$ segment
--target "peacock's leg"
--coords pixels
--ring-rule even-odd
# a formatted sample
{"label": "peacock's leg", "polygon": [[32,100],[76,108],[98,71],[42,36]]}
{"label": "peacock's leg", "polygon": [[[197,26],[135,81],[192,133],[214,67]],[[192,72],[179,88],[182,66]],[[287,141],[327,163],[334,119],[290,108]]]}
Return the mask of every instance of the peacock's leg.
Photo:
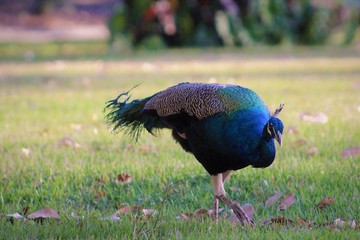
{"label": "peacock's leg", "polygon": [[221,195],[225,195],[226,193],[223,186],[223,180],[222,173],[215,175],[211,175],[211,183],[213,187],[214,193],[214,212],[213,216],[216,222],[218,222],[218,210],[219,200],[217,196]]}
{"label": "peacock's leg", "polygon": [[[246,223],[253,227],[255,226],[255,224],[246,214],[243,210],[238,203],[232,201],[226,197],[226,193],[224,189],[224,183],[230,175],[230,171],[228,171],[222,174],[212,175],[211,177],[211,181],[214,191],[215,198],[219,200],[227,206],[232,209],[234,213],[239,220],[244,227],[245,223]],[[217,221],[218,215],[218,203],[216,206],[216,200],[214,205],[216,208],[214,209],[214,213],[216,221]]]}
{"label": "peacock's leg", "polygon": [[218,199],[215,195],[214,198],[214,209],[212,217],[215,222],[218,223],[218,217],[219,201]]}
{"label": "peacock's leg", "polygon": [[229,170],[223,173],[222,174],[222,179],[224,185],[225,183],[229,178],[232,171],[233,170]]}
{"label": "peacock's leg", "polygon": [[[214,188],[214,209],[213,216],[212,216],[214,220],[218,223],[218,218],[219,200],[215,192],[214,182],[213,178],[211,178],[212,179],[211,181]],[[229,178],[230,174],[233,171],[229,170],[221,174],[217,174],[222,176],[221,177],[223,185],[224,187],[224,184],[227,180]],[[217,177],[220,178],[220,176]],[[215,180],[218,181],[220,180]]]}

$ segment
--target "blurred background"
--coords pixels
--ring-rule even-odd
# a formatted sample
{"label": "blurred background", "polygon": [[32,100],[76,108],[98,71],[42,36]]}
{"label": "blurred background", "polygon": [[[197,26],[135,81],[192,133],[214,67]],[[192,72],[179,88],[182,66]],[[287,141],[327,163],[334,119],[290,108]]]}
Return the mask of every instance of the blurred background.
{"label": "blurred background", "polygon": [[[328,44],[341,46],[359,42],[360,0],[205,0],[16,0],[0,0],[0,41],[3,46],[0,50],[0,54],[14,57],[23,53],[25,58],[33,58],[40,49],[29,51],[21,47],[21,43],[44,43],[64,41],[77,42],[93,42],[90,46],[83,51],[89,53],[104,52],[116,54],[137,49],[155,49],[187,47],[243,47],[257,45],[319,45]],[[71,47],[59,43],[48,50],[50,54],[71,55]],[[3,44],[15,42],[20,44],[17,49]]]}

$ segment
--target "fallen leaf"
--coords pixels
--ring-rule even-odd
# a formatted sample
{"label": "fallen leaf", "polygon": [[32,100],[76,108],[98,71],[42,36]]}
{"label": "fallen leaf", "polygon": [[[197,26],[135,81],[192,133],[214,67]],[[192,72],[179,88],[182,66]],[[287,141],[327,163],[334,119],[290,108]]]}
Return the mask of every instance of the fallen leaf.
{"label": "fallen leaf", "polygon": [[327,206],[331,204],[336,200],[332,197],[327,197],[323,198],[317,206],[319,209],[323,209],[327,207]]}
{"label": "fallen leaf", "polygon": [[58,148],[61,147],[66,147],[74,149],[78,149],[82,146],[79,143],[75,142],[72,138],[66,137],[63,138],[57,141],[57,144],[56,144]]}
{"label": "fallen leaf", "polygon": [[23,216],[18,213],[15,213],[11,214],[5,214],[7,215],[3,214],[0,214],[0,217],[4,217],[4,216],[8,217],[8,221],[12,224],[14,224],[14,219],[18,219],[22,220],[25,219]]}
{"label": "fallen leaf", "polygon": [[287,195],[281,202],[279,206],[278,205],[279,210],[285,210],[295,202],[295,196],[292,192],[291,194]]}
{"label": "fallen leaf", "polygon": [[355,229],[357,225],[356,224],[355,220],[351,220],[349,223],[349,226],[353,229]]}
{"label": "fallen leaf", "polygon": [[334,225],[339,227],[343,227],[345,223],[345,221],[344,221],[339,218],[338,218],[334,220]]}
{"label": "fallen leaf", "polygon": [[[208,210],[208,212],[209,216],[213,217],[214,213],[214,209],[212,209]],[[218,215],[223,212],[224,209],[223,208],[219,208],[218,211]]]}
{"label": "fallen leaf", "polygon": [[131,206],[126,206],[121,208],[116,211],[117,214],[120,215],[129,213],[131,211],[141,211],[143,208],[141,206],[133,205]]}
{"label": "fallen leaf", "polygon": [[22,148],[21,150],[21,154],[25,157],[29,157],[31,152],[30,149],[26,148]]}
{"label": "fallen leaf", "polygon": [[26,217],[29,219],[36,220],[40,220],[49,218],[60,219],[60,217],[59,213],[55,210],[51,208],[46,208],[34,212]]}
{"label": "fallen leaf", "polygon": [[77,220],[84,218],[80,216],[73,212],[71,212],[70,216],[75,219],[79,219]]}
{"label": "fallen leaf", "polygon": [[265,207],[268,207],[274,204],[282,195],[283,194],[279,192],[269,198],[265,203]]}
{"label": "fallen leaf", "polygon": [[313,224],[314,223],[309,220],[306,220],[300,217],[299,217],[297,221],[300,226],[305,226],[310,229],[312,228]]}
{"label": "fallen leaf", "polygon": [[142,145],[144,146],[140,146],[137,148],[137,152],[138,151],[144,155],[151,153],[155,151],[152,146],[146,145]]}
{"label": "fallen leaf", "polygon": [[288,219],[281,215],[282,216],[280,216],[273,218],[266,219],[266,220],[262,222],[262,225],[276,225],[274,224],[286,225],[286,226],[294,223],[294,221],[290,219]]}
{"label": "fallen leaf", "polygon": [[195,216],[198,216],[206,214],[208,214],[209,211],[207,209],[201,208],[196,210],[193,212],[194,217]]}
{"label": "fallen leaf", "polygon": [[100,218],[100,220],[106,220],[119,221],[120,219],[120,218],[117,213],[116,213],[112,214],[112,215]]}
{"label": "fallen leaf", "polygon": [[102,198],[106,196],[106,192],[104,191],[100,191],[96,193],[96,195],[97,199],[98,199]]}
{"label": "fallen leaf", "polygon": [[253,206],[250,204],[245,204],[242,206],[241,207],[249,218],[252,219],[253,219],[253,216],[255,212]]}
{"label": "fallen leaf", "polygon": [[190,214],[185,214],[181,213],[177,215],[177,218],[183,220],[187,221],[191,219],[191,218]]}
{"label": "fallen leaf", "polygon": [[318,148],[317,147],[313,147],[309,149],[306,153],[306,155],[310,156],[314,156],[318,154]]}
{"label": "fallen leaf", "polygon": [[306,113],[301,113],[300,115],[300,119],[307,122],[315,123],[319,123],[324,124],[328,122],[328,116],[325,114],[321,112],[319,113],[312,114]]}
{"label": "fallen leaf", "polygon": [[119,184],[123,185],[131,182],[132,180],[131,176],[127,173],[125,173],[127,172],[120,174],[117,176],[116,183]]}
{"label": "fallen leaf", "polygon": [[341,154],[341,156],[345,158],[346,157],[352,157],[356,156],[360,154],[360,146],[356,147],[351,147],[344,150]]}
{"label": "fallen leaf", "polygon": [[142,209],[144,216],[152,216],[156,214],[157,213],[156,210],[150,209]]}
{"label": "fallen leaf", "polygon": [[[209,217],[212,218],[214,217],[214,210],[212,209],[209,210],[204,208],[201,208],[196,210],[192,213],[181,213],[177,215],[178,220],[179,219],[186,220],[195,219],[199,221],[202,221]],[[221,215],[219,214],[223,212],[223,208],[219,208],[218,211],[218,216],[219,218],[223,216],[219,216]]]}
{"label": "fallen leaf", "polygon": [[14,214],[6,214],[7,217],[10,217],[16,219],[23,219],[24,218],[21,214],[17,213],[12,213]]}
{"label": "fallen leaf", "polygon": [[299,133],[296,127],[289,127],[287,131],[288,134],[298,134]]}
{"label": "fallen leaf", "polygon": [[297,139],[295,142],[296,145],[299,146],[303,146],[307,145],[307,141],[303,139]]}

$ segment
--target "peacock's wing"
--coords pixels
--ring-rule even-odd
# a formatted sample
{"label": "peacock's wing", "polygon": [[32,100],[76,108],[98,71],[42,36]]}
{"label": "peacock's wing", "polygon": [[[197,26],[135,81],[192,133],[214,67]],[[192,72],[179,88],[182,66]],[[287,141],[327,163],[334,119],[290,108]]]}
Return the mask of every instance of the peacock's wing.
{"label": "peacock's wing", "polygon": [[195,117],[200,120],[220,112],[230,113],[239,110],[246,109],[254,105],[263,104],[263,102],[257,94],[249,89],[233,85],[197,83],[181,83],[158,93],[149,100],[144,107],[144,110],[155,110],[160,117],[165,117],[182,113],[185,113],[190,116]]}

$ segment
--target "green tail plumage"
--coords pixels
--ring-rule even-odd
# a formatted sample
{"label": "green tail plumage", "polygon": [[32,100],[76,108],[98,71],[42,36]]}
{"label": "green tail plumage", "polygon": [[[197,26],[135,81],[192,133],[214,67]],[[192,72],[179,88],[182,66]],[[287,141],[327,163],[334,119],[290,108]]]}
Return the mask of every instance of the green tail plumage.
{"label": "green tail plumage", "polygon": [[[136,139],[138,138],[143,128],[144,128],[151,133],[154,128],[162,128],[162,122],[158,116],[146,115],[142,114],[142,111],[145,105],[152,97],[148,97],[144,99],[138,99],[128,102],[130,98],[129,91],[122,93],[116,98],[105,103],[107,104],[104,110],[109,112],[106,114],[107,125],[112,126],[112,130],[116,132],[123,131],[127,134]],[[122,101],[118,100],[122,98],[126,98]]]}

